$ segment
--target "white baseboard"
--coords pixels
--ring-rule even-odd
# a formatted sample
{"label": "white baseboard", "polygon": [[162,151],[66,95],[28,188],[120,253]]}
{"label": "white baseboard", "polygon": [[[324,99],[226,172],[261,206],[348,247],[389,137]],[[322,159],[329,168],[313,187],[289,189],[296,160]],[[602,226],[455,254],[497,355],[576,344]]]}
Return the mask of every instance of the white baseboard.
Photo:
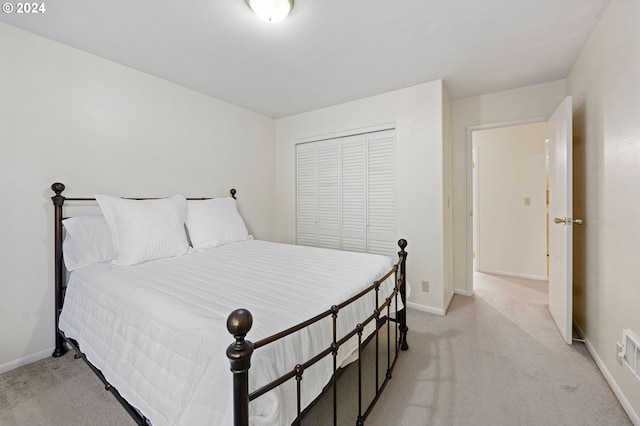
{"label": "white baseboard", "polygon": [[407,307],[421,311],[425,312],[442,316],[444,316],[446,312],[446,310],[442,308],[437,308],[413,302],[407,302]]}
{"label": "white baseboard", "polygon": [[448,299],[443,308],[436,308],[431,306],[420,304],[413,302],[406,302],[407,307],[421,311],[442,316],[445,316],[453,299],[455,293],[457,292],[453,291],[450,295]]}
{"label": "white baseboard", "polygon": [[604,363],[578,324],[574,320],[573,324],[579,336],[584,339],[585,346],[605,378],[610,387],[618,399],[631,421],[636,426],[640,426],[640,416],[635,411],[613,377]]}
{"label": "white baseboard", "polygon": [[477,272],[488,274],[501,275],[514,277],[521,278],[536,280],[544,281],[548,280],[546,276],[533,275],[525,274],[514,273],[501,271],[483,270],[478,269]]}
{"label": "white baseboard", "polygon": [[473,293],[475,292],[466,290],[458,289],[454,289],[454,294],[456,294],[464,296],[472,296],[475,294]]}
{"label": "white baseboard", "polygon": [[0,374],[4,373],[28,364],[38,361],[52,355],[55,348],[51,347],[42,351],[32,354],[26,356],[0,365]]}

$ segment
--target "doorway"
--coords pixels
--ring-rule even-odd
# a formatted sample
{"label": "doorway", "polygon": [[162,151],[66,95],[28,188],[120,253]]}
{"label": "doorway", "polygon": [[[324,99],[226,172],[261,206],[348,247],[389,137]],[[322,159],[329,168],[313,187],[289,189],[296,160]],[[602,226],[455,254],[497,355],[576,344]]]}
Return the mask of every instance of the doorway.
{"label": "doorway", "polygon": [[479,272],[545,281],[548,277],[547,260],[548,242],[547,199],[547,152],[546,139],[548,130],[546,117],[535,119],[470,127],[467,136],[470,173],[468,185],[468,201],[472,209],[469,213],[468,254],[468,282],[472,295],[474,273]]}

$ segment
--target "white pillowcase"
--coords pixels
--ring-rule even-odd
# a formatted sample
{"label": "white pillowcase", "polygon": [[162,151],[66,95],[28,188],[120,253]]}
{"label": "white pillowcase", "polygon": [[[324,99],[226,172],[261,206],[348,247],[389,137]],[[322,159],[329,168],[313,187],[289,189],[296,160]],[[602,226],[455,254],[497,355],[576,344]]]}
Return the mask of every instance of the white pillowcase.
{"label": "white pillowcase", "polygon": [[72,271],[79,268],[95,263],[108,262],[112,260],[114,255],[114,250],[111,232],[105,220],[104,216],[98,215],[93,216],[78,216],[65,219],[63,223],[66,231],[66,235],[63,244],[64,262],[68,271]]}
{"label": "white pillowcase", "polygon": [[187,206],[186,199],[182,196],[178,195],[168,198],[153,200],[132,200],[104,195],[95,195],[96,199],[101,208],[112,235],[115,254],[112,264],[118,266],[128,266],[155,259],[183,255],[189,252],[189,248],[184,227],[187,213]]}
{"label": "white pillowcase", "polygon": [[250,238],[248,231],[244,222],[237,210],[236,199],[229,197],[225,198],[218,198],[207,200],[192,200],[188,201],[187,229],[189,233],[189,237],[194,248],[200,250],[229,243],[246,240]]}

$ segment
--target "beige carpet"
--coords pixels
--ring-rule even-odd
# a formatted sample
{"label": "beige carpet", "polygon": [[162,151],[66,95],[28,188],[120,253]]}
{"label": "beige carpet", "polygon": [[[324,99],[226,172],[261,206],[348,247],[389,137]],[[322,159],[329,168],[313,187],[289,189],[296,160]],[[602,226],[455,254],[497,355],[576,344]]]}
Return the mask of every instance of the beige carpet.
{"label": "beige carpet", "polygon": [[99,426],[136,425],[110,392],[105,391],[102,383],[82,360],[74,360],[71,351],[61,358],[48,358],[0,375],[0,425],[5,426],[41,425],[62,426]]}
{"label": "beige carpet", "polygon": [[[509,279],[479,274],[476,280],[476,295],[472,297],[455,296],[446,318],[415,311],[408,311],[410,351],[402,353],[393,377],[367,422],[367,426],[394,425],[631,425],[630,421],[582,344],[565,345],[554,325],[547,307],[546,285],[540,282],[518,279]],[[0,426],[26,425],[130,425],[135,423],[81,360],[75,360],[70,353],[59,359],[46,359],[7,373],[0,375]],[[309,415],[305,424],[326,425],[327,414]]]}
{"label": "beige carpet", "polygon": [[409,317],[411,347],[376,407],[366,426],[391,425],[577,425],[632,425],[583,344],[566,345],[557,330],[548,309],[547,282],[478,274],[475,278],[475,295],[471,297],[455,296],[447,316],[443,317],[412,311]]}

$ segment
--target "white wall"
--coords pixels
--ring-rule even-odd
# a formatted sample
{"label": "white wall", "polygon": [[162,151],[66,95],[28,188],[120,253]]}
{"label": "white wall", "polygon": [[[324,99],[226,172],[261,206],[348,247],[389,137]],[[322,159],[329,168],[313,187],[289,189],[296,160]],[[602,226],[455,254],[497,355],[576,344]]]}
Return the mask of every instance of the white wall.
{"label": "white wall", "polygon": [[[408,239],[408,279],[413,285],[410,301],[432,311],[443,313],[445,278],[444,268],[443,149],[443,86],[441,80],[356,101],[276,120],[276,180],[277,240],[284,242],[294,242],[295,231],[295,142],[315,136],[327,136],[394,122],[396,129],[397,236]],[[427,293],[419,291],[422,279],[430,281],[431,291]]]}
{"label": "white wall", "polygon": [[453,173],[453,285],[456,292],[463,294],[470,294],[472,289],[467,287],[467,228],[469,224],[469,213],[471,206],[467,207],[467,127],[529,119],[537,117],[549,117],[565,96],[565,80],[552,82],[462,99],[454,100],[452,105],[453,133],[452,169]]}
{"label": "white wall", "polygon": [[452,101],[445,87],[443,87],[443,209],[444,237],[443,245],[444,261],[444,275],[443,306],[446,311],[454,295],[453,286],[453,225],[452,202],[453,197],[452,188]]}
{"label": "white wall", "polygon": [[237,188],[240,208],[251,231],[259,238],[273,239],[275,226],[274,172],[275,168],[274,120],[49,40],[0,23],[0,50],[3,56],[0,71],[0,140],[2,144],[0,193],[4,202],[0,217],[3,228],[0,249],[3,276],[0,293],[0,372],[49,354],[54,344],[54,310],[52,250],[53,224],[50,185],[56,181],[66,183],[68,196],[89,196],[97,192],[133,196],[163,196],[181,193],[187,196],[226,195],[230,187]]}
{"label": "white wall", "polygon": [[613,386],[632,409],[636,424],[640,424],[640,382],[616,362],[615,343],[621,340],[622,328],[630,328],[640,334],[640,271],[637,266],[640,255],[640,227],[636,221],[640,214],[640,25],[640,3],[636,0],[613,0],[594,32],[580,54],[567,79],[567,92],[573,97],[574,119],[574,216],[584,218],[584,226],[574,228],[574,315],[597,359]]}
{"label": "white wall", "polygon": [[[543,280],[546,279],[546,181],[545,140],[548,130],[546,122],[473,131],[473,144],[478,154],[476,165],[477,169],[477,208],[474,213],[477,236],[476,268],[479,272],[496,273]],[[525,202],[526,197],[529,202],[528,206]]]}

